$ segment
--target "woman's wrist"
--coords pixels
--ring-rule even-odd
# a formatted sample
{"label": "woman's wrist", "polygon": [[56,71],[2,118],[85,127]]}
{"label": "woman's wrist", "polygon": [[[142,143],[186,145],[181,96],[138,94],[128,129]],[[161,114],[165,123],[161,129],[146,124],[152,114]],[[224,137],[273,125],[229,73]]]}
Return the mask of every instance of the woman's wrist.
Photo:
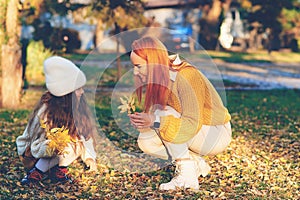
{"label": "woman's wrist", "polygon": [[152,125],[152,126],[154,129],[158,129],[160,126],[160,116],[158,115],[154,115],[154,119]]}

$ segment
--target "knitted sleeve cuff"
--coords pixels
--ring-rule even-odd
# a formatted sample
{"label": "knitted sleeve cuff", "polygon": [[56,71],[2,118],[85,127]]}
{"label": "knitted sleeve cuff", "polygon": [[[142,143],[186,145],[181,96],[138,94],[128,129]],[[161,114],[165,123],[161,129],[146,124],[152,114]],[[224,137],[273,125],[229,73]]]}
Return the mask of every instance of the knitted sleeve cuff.
{"label": "knitted sleeve cuff", "polygon": [[40,137],[40,138],[34,141],[31,145],[31,151],[32,155],[36,158],[48,157],[52,157],[54,152],[48,151],[47,152],[48,145],[50,141],[50,140],[45,139],[44,134]]}
{"label": "knitted sleeve cuff", "polygon": [[168,142],[173,142],[176,137],[178,134],[181,124],[181,120],[180,118],[176,118],[173,116],[170,115],[168,116],[161,117],[161,125],[160,132],[162,139]]}

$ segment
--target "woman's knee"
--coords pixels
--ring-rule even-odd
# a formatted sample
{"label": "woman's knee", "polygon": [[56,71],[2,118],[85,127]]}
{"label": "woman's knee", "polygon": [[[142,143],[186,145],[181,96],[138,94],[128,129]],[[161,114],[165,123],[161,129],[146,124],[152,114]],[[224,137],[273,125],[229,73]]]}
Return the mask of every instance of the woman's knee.
{"label": "woman's knee", "polygon": [[230,144],[232,139],[231,134],[231,132],[229,135],[228,131],[224,131],[222,135],[217,139],[215,145],[211,147],[209,151],[206,152],[206,155],[215,155],[219,154],[223,152],[227,149]]}
{"label": "woman's knee", "polygon": [[139,148],[145,153],[149,155],[163,159],[168,159],[168,155],[167,154],[166,149],[160,140],[158,139],[160,141],[156,141],[156,137],[154,140],[147,140],[139,138],[137,141]]}
{"label": "woman's knee", "polygon": [[157,147],[154,143],[146,139],[144,139],[138,138],[137,142],[139,147],[143,152],[147,154],[151,154],[155,152]]}
{"label": "woman's knee", "polygon": [[202,155],[215,155],[221,153],[226,150],[230,143],[232,139],[231,136],[231,131],[230,124],[226,124],[224,125],[210,126],[206,126],[202,128],[202,132],[201,130],[198,135],[194,137],[189,146],[189,147],[192,151],[196,152]]}

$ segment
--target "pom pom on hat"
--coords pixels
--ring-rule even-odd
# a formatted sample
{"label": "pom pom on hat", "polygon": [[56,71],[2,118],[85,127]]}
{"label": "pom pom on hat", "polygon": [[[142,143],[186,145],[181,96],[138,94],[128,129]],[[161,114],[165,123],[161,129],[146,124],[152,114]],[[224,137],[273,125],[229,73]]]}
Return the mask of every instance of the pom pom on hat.
{"label": "pom pom on hat", "polygon": [[86,81],[86,78],[84,74],[74,63],[69,60],[59,56],[54,56],[47,58],[44,62],[44,72],[46,80],[46,86],[50,93],[54,95],[55,96],[63,96],[72,92],[81,87],[85,85]]}

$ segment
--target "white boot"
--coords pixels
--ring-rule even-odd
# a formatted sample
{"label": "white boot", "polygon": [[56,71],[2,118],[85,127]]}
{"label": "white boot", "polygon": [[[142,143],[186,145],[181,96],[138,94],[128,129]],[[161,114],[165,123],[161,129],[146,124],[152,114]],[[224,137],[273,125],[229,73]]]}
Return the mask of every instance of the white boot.
{"label": "white boot", "polygon": [[199,186],[198,177],[196,171],[196,163],[195,161],[190,159],[185,159],[187,160],[180,160],[176,161],[176,171],[175,169],[176,174],[175,176],[170,182],[161,184],[159,188],[161,190],[176,190],[176,188],[190,188],[195,190],[199,190]]}
{"label": "white boot", "polygon": [[198,178],[201,174],[204,177],[208,175],[211,170],[211,168],[206,162],[203,158],[196,154],[192,152],[190,152],[190,157],[191,155],[192,159],[196,161],[196,170],[197,176]]}

